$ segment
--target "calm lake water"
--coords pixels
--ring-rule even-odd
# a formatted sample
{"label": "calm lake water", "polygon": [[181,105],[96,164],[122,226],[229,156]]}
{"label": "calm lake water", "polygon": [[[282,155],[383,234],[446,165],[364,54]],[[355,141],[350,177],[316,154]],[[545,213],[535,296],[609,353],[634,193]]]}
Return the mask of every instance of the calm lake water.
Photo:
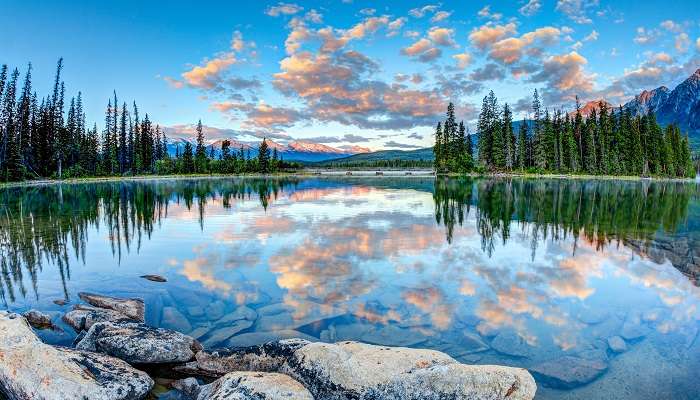
{"label": "calm lake water", "polygon": [[[355,340],[379,344],[439,349],[466,363],[501,364],[533,368],[551,360],[558,369],[579,368],[559,358],[568,354],[603,367],[598,379],[566,388],[538,376],[538,398],[605,399],[697,399],[700,392],[700,277],[700,191],[698,183],[536,179],[332,178],[304,179],[233,179],[157,180],[0,189],[0,301],[3,307],[20,312],[32,308],[49,312],[65,333],[41,331],[44,341],[68,345],[75,335],[59,318],[83,291],[145,298],[148,323],[192,333],[208,347],[250,345],[281,337],[299,336],[324,341]],[[622,336],[627,351],[616,353],[609,349],[607,338]],[[162,274],[169,282],[156,283],[138,277],[144,274]],[[248,321],[232,318],[247,309]],[[70,302],[65,307],[52,303],[60,298]]]}

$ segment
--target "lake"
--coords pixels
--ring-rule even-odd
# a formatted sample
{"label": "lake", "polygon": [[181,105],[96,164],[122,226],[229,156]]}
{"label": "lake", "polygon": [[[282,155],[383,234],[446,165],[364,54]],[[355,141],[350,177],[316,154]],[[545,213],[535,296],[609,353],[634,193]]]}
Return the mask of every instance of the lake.
{"label": "lake", "polygon": [[[83,291],[145,298],[147,323],[191,333],[209,348],[248,345],[291,335],[326,341],[357,340],[376,344],[438,349],[465,363],[513,365],[536,371],[540,399],[696,399],[700,390],[700,287],[700,183],[545,179],[452,179],[415,177],[329,177],[262,179],[247,178],[148,180],[0,188],[0,300],[4,308],[20,312],[33,308],[47,312],[66,332],[40,331],[48,343],[69,345],[76,334],[59,319]],[[557,370],[572,376],[587,375],[594,374],[565,385],[551,379],[545,371]],[[241,309],[254,311],[250,322],[232,327],[230,314]],[[168,279],[164,284],[140,278],[143,274],[158,274]],[[54,305],[54,300],[67,300],[66,306]]]}

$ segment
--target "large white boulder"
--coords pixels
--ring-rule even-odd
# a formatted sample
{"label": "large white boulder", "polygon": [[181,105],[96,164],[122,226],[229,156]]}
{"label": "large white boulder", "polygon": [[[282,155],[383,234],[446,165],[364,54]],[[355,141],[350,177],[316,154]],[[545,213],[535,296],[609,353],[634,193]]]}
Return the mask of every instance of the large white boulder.
{"label": "large white boulder", "polygon": [[314,400],[313,396],[303,385],[286,375],[277,373],[253,372],[242,371],[229,373],[210,384],[201,387],[198,395],[197,400],[249,400],[254,399],[277,400]]}
{"label": "large white boulder", "polygon": [[133,400],[145,398],[155,383],[146,373],[135,369],[125,362],[116,358],[105,355],[51,346],[43,343],[35,334],[25,319],[17,314],[0,311],[0,390],[11,400],[81,400],[85,399],[98,400]]}

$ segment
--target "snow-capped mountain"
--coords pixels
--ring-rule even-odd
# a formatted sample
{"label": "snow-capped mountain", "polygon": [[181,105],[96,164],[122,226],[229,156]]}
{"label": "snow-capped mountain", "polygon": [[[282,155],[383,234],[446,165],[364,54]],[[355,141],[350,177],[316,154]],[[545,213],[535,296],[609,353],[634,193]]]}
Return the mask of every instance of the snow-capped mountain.
{"label": "snow-capped mountain", "polygon": [[[280,158],[292,161],[321,161],[344,157],[357,154],[370,152],[370,149],[358,146],[345,146],[342,148],[336,148],[322,144],[304,141],[294,141],[287,144],[281,144],[266,138],[266,143],[271,150],[276,149]],[[230,148],[232,152],[238,152],[241,148],[252,157],[256,156],[260,142],[245,142],[232,139],[219,139],[207,142],[206,151],[209,155],[213,148],[215,157],[220,155],[222,145],[224,140],[230,140]],[[194,138],[177,138],[168,140],[168,150],[169,154],[174,155],[178,152],[182,152],[187,141],[195,148],[196,142]]]}
{"label": "snow-capped mountain", "polygon": [[640,115],[649,113],[651,111],[656,112],[659,108],[669,97],[670,91],[667,87],[663,86],[652,90],[651,91],[647,90],[642,91],[639,95],[635,96],[635,99],[625,104],[624,109],[626,110],[630,110],[633,115]]}

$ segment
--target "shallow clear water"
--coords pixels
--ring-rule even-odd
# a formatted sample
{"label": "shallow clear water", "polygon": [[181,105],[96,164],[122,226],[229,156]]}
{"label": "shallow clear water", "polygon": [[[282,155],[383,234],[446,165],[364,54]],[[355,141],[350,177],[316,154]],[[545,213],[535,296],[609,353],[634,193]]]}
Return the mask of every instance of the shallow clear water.
{"label": "shallow clear water", "polygon": [[[697,183],[498,179],[366,178],[156,180],[0,189],[0,301],[11,310],[22,311],[33,308],[49,312],[65,332],[40,332],[46,342],[69,345],[75,334],[59,319],[82,291],[145,298],[149,324],[177,329],[198,336],[207,347],[242,345],[293,335],[328,341],[344,340],[439,349],[466,363],[515,365],[531,369],[567,354],[602,365],[605,371],[594,381],[567,388],[538,375],[538,398],[695,399],[700,391],[700,341],[697,337],[700,324],[700,191]],[[244,304],[258,313],[253,325],[233,334],[226,316]],[[608,349],[607,338],[623,335],[627,350],[617,354]],[[162,274],[169,282],[156,283],[138,277],[144,274]],[[67,299],[69,306],[54,305],[56,299]],[[571,368],[557,360],[555,368]]]}

